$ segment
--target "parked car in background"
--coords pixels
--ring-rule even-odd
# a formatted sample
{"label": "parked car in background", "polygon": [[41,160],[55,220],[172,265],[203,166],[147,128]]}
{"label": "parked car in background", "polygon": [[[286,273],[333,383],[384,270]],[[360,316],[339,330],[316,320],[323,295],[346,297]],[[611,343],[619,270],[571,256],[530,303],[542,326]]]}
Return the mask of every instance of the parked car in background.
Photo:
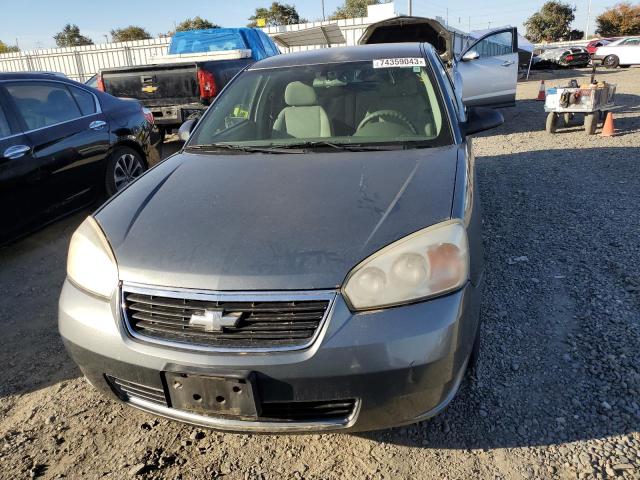
{"label": "parked car in background", "polygon": [[614,38],[603,38],[599,39],[594,39],[590,41],[589,42],[586,47],[586,48],[588,52],[592,57],[594,55],[598,47],[599,47],[607,45],[613,41],[617,39]]}
{"label": "parked car in background", "polygon": [[557,48],[546,50],[539,55],[534,57],[532,63],[532,69],[567,68],[580,68],[588,66],[591,59],[586,47],[568,47],[566,48]]}
{"label": "parked car in background", "polygon": [[631,37],[619,39],[604,46],[598,47],[592,59],[601,61],[603,65],[609,68],[626,67],[633,65],[640,65],[640,37]]}
{"label": "parked car in background", "polygon": [[0,73],[0,206],[0,245],[88,204],[104,194],[112,195],[160,160],[154,145],[160,137],[153,133],[153,118],[138,102],[120,100],[82,84],[54,74],[38,73]]}
{"label": "parked car in background", "polygon": [[190,116],[200,116],[228,81],[242,69],[260,59],[279,54],[278,48],[268,36],[259,29],[249,28],[215,28],[217,29],[178,32],[173,36],[166,55],[154,58],[152,64],[140,66],[112,68],[101,70],[96,79],[97,88],[118,97],[135,98],[152,111],[161,134],[178,127]]}
{"label": "parked car in background", "polygon": [[[372,430],[421,421],[439,413],[454,397],[467,371],[478,360],[483,263],[480,207],[470,135],[502,124],[502,114],[484,107],[462,108],[462,99],[434,48],[428,44],[398,43],[315,50],[266,58],[237,75],[198,122],[182,151],[166,160],[90,216],[71,237],[66,278],[59,304],[59,329],[68,350],[92,385],[102,392],[135,407],[176,420],[225,430],[286,432]],[[484,79],[475,71],[474,78],[490,83],[494,71],[487,69]]]}

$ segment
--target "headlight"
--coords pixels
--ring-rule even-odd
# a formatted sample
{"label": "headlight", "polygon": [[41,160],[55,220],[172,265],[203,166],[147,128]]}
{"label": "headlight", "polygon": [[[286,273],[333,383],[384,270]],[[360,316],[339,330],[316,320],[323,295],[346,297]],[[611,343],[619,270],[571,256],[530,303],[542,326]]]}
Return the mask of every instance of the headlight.
{"label": "headlight", "polygon": [[455,290],[464,285],[469,275],[469,259],[467,233],[460,220],[450,220],[419,231],[389,245],[362,262],[349,273],[343,288],[343,294],[353,310],[362,310],[392,306],[425,299]]}
{"label": "headlight", "polygon": [[76,285],[88,291],[103,297],[110,297],[117,285],[118,279],[118,273],[116,263],[110,247],[102,231],[94,219],[90,215],[78,228],[74,233],[71,239],[67,262],[67,275]]}

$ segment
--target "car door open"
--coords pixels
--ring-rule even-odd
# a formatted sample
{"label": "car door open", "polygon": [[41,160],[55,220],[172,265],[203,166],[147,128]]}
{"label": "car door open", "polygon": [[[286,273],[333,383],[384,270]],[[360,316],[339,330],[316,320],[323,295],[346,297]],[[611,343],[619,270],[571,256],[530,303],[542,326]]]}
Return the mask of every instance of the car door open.
{"label": "car door open", "polygon": [[456,59],[453,65],[453,73],[456,89],[462,93],[463,103],[468,106],[507,106],[514,105],[518,71],[518,61],[517,28],[504,28],[487,33],[471,43]]}

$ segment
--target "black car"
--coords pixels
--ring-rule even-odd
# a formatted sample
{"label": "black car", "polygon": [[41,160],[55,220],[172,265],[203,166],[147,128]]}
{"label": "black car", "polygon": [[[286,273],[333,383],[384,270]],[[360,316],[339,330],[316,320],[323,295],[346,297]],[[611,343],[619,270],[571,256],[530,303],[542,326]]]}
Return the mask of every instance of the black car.
{"label": "black car", "polygon": [[136,101],[120,99],[64,77],[46,73],[1,73],[0,81],[0,245],[103,197],[112,195],[160,160],[154,143],[160,139],[153,125],[153,116]]}

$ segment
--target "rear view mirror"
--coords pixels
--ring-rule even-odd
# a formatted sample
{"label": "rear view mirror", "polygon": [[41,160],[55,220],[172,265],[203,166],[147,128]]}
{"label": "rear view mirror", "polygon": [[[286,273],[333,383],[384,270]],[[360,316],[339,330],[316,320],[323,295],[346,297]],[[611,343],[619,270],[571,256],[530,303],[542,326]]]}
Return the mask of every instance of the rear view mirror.
{"label": "rear view mirror", "polygon": [[484,107],[469,107],[467,110],[467,121],[461,124],[462,129],[465,135],[469,135],[497,127],[504,123],[503,115],[495,109]]}
{"label": "rear view mirror", "polygon": [[180,127],[178,133],[179,139],[186,142],[189,138],[191,133],[197,122],[197,119],[187,119]]}
{"label": "rear view mirror", "polygon": [[470,61],[476,60],[480,58],[480,55],[474,50],[472,50],[467,52],[462,56],[461,61],[465,62]]}

